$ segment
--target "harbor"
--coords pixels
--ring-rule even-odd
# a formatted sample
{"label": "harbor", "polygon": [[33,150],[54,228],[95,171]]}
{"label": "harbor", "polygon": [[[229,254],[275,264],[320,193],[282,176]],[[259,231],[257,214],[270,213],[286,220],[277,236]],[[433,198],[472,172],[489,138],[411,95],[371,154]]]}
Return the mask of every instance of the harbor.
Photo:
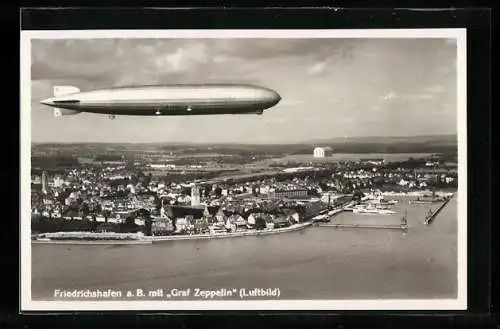
{"label": "harbor", "polygon": [[[412,207],[421,207],[422,204],[441,202],[438,208],[434,210],[430,209],[425,216],[424,225],[430,224],[434,219],[455,195],[454,193],[445,193],[438,196],[432,192],[432,200],[426,199],[427,194],[416,194],[411,196],[405,195],[392,195],[396,199],[384,199],[388,195],[376,194],[367,194],[363,199],[358,202],[350,202],[341,207],[336,208],[313,218],[316,227],[368,229],[378,229],[401,230],[406,233],[409,227],[406,207],[403,211],[402,207],[396,207],[396,211],[392,210],[394,206],[408,199],[408,204]],[[347,215],[349,222],[343,221],[343,216],[334,223],[330,223],[340,215],[349,213],[352,215]],[[401,214],[404,213],[400,218],[400,222],[396,223],[395,215]],[[384,222],[383,218],[388,216],[390,219]],[[364,217],[360,222],[358,216]],[[367,219],[366,215],[371,215]]]}
{"label": "harbor", "polygon": [[319,224],[320,227],[343,228],[355,228],[378,229],[390,229],[401,230],[407,233],[408,229],[407,221],[406,216],[406,212],[405,215],[401,218],[401,222],[399,225],[393,224],[384,224],[386,225],[380,224],[364,224],[354,223],[348,224],[349,223],[330,224],[332,223],[326,224]]}

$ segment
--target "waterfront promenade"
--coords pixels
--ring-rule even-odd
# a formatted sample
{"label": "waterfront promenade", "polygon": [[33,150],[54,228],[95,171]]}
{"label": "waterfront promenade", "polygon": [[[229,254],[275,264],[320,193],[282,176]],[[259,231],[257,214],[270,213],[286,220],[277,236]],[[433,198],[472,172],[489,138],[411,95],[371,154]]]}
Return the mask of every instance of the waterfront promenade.
{"label": "waterfront promenade", "polygon": [[182,235],[160,236],[145,236],[141,234],[131,233],[100,233],[78,232],[62,232],[41,234],[37,239],[32,240],[32,243],[39,244],[104,244],[108,245],[131,244],[147,244],[164,242],[169,241],[196,240],[218,239],[251,236],[269,235],[283,233],[292,232],[304,229],[312,225],[311,221],[302,223],[296,224],[287,227],[274,229],[254,230],[227,233],[205,234]]}

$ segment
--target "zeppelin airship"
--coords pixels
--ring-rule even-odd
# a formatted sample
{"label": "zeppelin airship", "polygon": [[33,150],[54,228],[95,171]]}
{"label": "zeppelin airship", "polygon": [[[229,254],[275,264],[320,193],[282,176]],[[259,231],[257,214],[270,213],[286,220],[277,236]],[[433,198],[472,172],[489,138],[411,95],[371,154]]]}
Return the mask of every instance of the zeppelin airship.
{"label": "zeppelin airship", "polygon": [[282,99],[276,91],[263,87],[253,85],[231,84],[188,84],[180,85],[144,86],[122,87],[81,92],[76,86],[53,86],[53,97],[41,101],[41,103],[54,108],[54,117],[78,114],[84,112],[102,114],[108,114],[112,119],[116,115],[153,116],[200,115],[239,114],[261,114],[267,109],[277,104]]}

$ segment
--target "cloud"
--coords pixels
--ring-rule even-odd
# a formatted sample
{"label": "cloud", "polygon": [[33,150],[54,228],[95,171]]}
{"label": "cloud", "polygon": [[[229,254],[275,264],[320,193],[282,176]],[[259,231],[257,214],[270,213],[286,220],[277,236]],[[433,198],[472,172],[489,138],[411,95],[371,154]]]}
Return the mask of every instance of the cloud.
{"label": "cloud", "polygon": [[175,52],[167,55],[158,57],[156,61],[156,68],[159,70],[167,71],[171,70],[176,71],[183,71],[193,69],[197,66],[207,63],[208,58],[205,47],[201,45],[187,45],[189,46],[181,47],[177,48]]}
{"label": "cloud", "polygon": [[302,105],[306,103],[304,100],[293,99],[287,98],[283,98],[285,99],[281,100],[279,104],[282,106],[295,106]]}
{"label": "cloud", "polygon": [[430,93],[423,93],[419,94],[413,94],[403,95],[403,98],[408,99],[427,100],[436,98],[435,97],[435,95]]}
{"label": "cloud", "polygon": [[217,49],[218,53],[222,55],[249,60],[260,59],[258,60],[289,57],[297,58],[312,57],[317,59],[332,56],[348,57],[352,55],[355,48],[359,42],[354,39],[342,39],[338,38],[334,39],[286,39],[286,42],[281,42],[274,39],[260,38],[262,39],[211,39],[205,42],[210,48]]}
{"label": "cloud", "polygon": [[442,93],[446,92],[446,89],[441,85],[432,85],[424,88],[424,92],[429,93]]}
{"label": "cloud", "polygon": [[398,94],[397,96],[394,92],[391,92],[383,96],[381,96],[381,100],[386,101],[390,101],[395,99],[398,98]]}
{"label": "cloud", "polygon": [[230,59],[226,56],[222,55],[218,55],[213,58],[213,61],[216,63],[224,63],[228,61]]}
{"label": "cloud", "polygon": [[[435,98],[435,94],[427,92],[428,93],[419,93],[401,94],[399,95],[393,92],[391,92],[379,98],[381,101],[390,102],[388,101],[403,100],[412,100],[416,99],[417,100],[424,100],[433,99]],[[375,104],[374,109],[378,106],[376,105]]]}
{"label": "cloud", "polygon": [[327,68],[327,63],[325,62],[320,62],[315,64],[309,68],[308,73],[312,75],[319,75],[323,73],[324,73]]}

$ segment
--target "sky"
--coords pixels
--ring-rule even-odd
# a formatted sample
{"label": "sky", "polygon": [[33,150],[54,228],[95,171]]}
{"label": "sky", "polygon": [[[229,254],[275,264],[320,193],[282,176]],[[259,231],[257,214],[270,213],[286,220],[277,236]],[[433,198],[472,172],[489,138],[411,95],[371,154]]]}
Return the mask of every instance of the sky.
{"label": "sky", "polygon": [[[435,135],[456,133],[457,101],[456,42],[452,39],[372,39],[368,38],[288,39],[112,39],[32,39],[31,76],[31,114],[33,142],[127,142],[262,143],[289,143],[343,137]],[[39,104],[40,100],[51,97],[53,85],[73,85],[84,91],[121,86],[172,83],[246,83],[261,85],[277,91],[283,97],[279,104],[265,111],[263,115],[234,115],[163,117],[144,117],[118,116],[112,121],[105,115],[83,113],[77,115],[54,118],[52,108]]]}

